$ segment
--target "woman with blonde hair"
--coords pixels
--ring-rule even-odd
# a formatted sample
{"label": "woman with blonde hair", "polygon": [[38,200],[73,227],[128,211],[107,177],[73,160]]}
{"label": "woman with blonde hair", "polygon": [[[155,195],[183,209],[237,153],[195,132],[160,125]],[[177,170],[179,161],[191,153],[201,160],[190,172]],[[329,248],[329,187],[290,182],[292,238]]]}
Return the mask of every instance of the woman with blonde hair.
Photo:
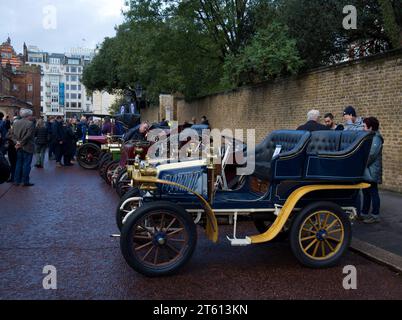
{"label": "woman with blonde hair", "polygon": [[35,147],[36,163],[35,167],[39,168],[43,168],[45,155],[49,140],[48,133],[45,123],[43,119],[39,119],[37,122],[35,130]]}

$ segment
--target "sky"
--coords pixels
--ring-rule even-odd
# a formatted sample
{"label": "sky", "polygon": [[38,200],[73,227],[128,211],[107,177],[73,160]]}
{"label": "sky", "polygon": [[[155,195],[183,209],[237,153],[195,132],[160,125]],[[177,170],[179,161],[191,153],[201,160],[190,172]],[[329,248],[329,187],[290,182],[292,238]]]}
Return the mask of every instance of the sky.
{"label": "sky", "polygon": [[28,45],[36,46],[43,51],[54,53],[61,53],[68,52],[70,48],[82,47],[95,49],[96,45],[101,43],[105,37],[111,37],[115,35],[115,26],[123,23],[123,16],[121,12],[124,6],[124,0],[20,0],[10,1],[0,0],[0,10],[1,14],[0,25],[0,43],[4,43],[9,35],[12,43],[17,53],[22,53],[24,41]]}

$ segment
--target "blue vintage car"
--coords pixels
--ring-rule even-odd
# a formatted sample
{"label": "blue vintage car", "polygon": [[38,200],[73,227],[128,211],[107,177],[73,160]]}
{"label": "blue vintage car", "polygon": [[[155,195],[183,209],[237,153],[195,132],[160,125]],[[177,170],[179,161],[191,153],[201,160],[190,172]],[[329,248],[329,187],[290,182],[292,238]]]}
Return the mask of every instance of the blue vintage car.
{"label": "blue vintage car", "polygon": [[[164,276],[176,272],[189,260],[195,249],[197,240],[196,224],[205,228],[207,237],[214,242],[218,241],[219,224],[224,223],[233,225],[233,235],[227,238],[233,246],[246,246],[281,239],[288,239],[295,257],[305,266],[315,268],[325,268],[337,264],[349,246],[351,238],[351,218],[356,215],[356,203],[359,190],[369,186],[364,180],[364,174],[374,134],[362,131],[319,131],[311,133],[304,131],[281,130],[272,132],[255,149],[251,159],[255,164],[255,170],[250,176],[226,176],[225,150],[219,155],[225,160],[220,164],[214,164],[214,154],[210,154],[206,159],[162,164],[154,168],[146,164],[130,166],[128,172],[137,191],[124,198],[117,209],[121,234],[120,241],[122,253],[128,264],[135,270],[147,276]],[[258,234],[237,238],[237,222],[245,220],[254,221]]]}

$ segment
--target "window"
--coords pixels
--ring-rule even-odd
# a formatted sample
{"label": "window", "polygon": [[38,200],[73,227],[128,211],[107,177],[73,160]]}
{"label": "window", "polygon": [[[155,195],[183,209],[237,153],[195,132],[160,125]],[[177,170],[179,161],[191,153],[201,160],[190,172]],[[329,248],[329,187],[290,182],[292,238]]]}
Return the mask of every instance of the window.
{"label": "window", "polygon": [[55,103],[59,102],[59,97],[57,96],[52,96],[52,102]]}
{"label": "window", "polygon": [[70,99],[77,99],[77,94],[75,93],[71,93],[70,97],[72,98]]}
{"label": "window", "polygon": [[71,108],[74,109],[78,108],[77,107],[77,103],[76,102],[72,102],[71,104]]}
{"label": "window", "polygon": [[70,103],[68,102],[66,102],[66,108],[70,108]]}
{"label": "window", "polygon": [[49,61],[50,64],[59,65],[60,63],[60,59],[58,58],[50,58]]}
{"label": "window", "polygon": [[78,107],[80,110],[82,106],[81,102],[78,102]]}
{"label": "window", "polygon": [[50,58],[49,61],[50,64],[60,64],[60,59],[58,58]]}
{"label": "window", "polygon": [[70,81],[70,76],[68,74],[66,77],[66,81]]}
{"label": "window", "polygon": [[58,93],[59,91],[59,87],[56,85],[52,85],[51,89],[52,93]]}
{"label": "window", "polygon": [[66,86],[66,90],[70,90],[70,85],[68,83]]}
{"label": "window", "polygon": [[32,84],[28,84],[27,88],[28,90],[28,92],[32,92],[33,90],[33,85]]}
{"label": "window", "polygon": [[71,89],[72,91],[76,91],[77,89],[77,85],[71,85]]}
{"label": "window", "polygon": [[70,98],[70,94],[68,93],[66,93],[66,99],[69,99]]}
{"label": "window", "polygon": [[77,69],[78,73],[81,73],[82,69],[83,68],[79,67]]}
{"label": "window", "polygon": [[57,67],[52,67],[50,72],[53,73],[58,73],[59,72]]}
{"label": "window", "polygon": [[77,67],[71,67],[70,71],[71,69],[71,73],[77,73]]}
{"label": "window", "polygon": [[78,99],[81,99],[81,94],[78,94]]}
{"label": "window", "polygon": [[58,83],[59,81],[59,77],[54,75],[53,76],[49,76],[49,78],[50,82],[54,83]]}
{"label": "window", "polygon": [[70,78],[70,79],[72,82],[76,82],[78,79],[79,78],[75,75],[71,75]]}
{"label": "window", "polygon": [[78,85],[78,90],[81,91],[81,85]]}
{"label": "window", "polygon": [[80,64],[80,60],[76,59],[68,59],[68,64],[71,65],[78,65]]}
{"label": "window", "polygon": [[19,90],[19,86],[17,84],[13,84],[13,91],[15,91]]}

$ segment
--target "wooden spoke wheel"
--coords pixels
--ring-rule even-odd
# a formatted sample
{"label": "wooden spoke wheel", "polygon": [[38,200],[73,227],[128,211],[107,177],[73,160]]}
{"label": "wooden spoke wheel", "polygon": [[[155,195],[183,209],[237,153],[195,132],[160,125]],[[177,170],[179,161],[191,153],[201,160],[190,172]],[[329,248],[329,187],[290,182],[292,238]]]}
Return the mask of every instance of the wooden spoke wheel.
{"label": "wooden spoke wheel", "polygon": [[190,214],[180,207],[175,204],[168,202],[156,202],[144,205],[133,212],[128,218],[122,229],[121,242],[121,248],[123,255],[130,266],[137,271],[147,276],[161,276],[173,274],[182,267],[190,258],[195,248],[196,242],[196,227]]}
{"label": "wooden spoke wheel", "polygon": [[104,153],[101,158],[99,164],[99,173],[102,177],[103,176],[105,168],[105,164],[108,162],[113,160],[113,158],[111,154],[109,153]]}
{"label": "wooden spoke wheel", "polygon": [[78,149],[77,159],[80,166],[86,169],[93,170],[97,168],[99,164],[100,158],[102,154],[100,147],[98,145],[91,143],[87,143],[82,146]]}
{"label": "wooden spoke wheel", "polygon": [[119,161],[112,161],[107,167],[106,169],[105,176],[106,179],[105,180],[108,185],[111,185],[112,183],[112,178],[116,170],[118,169],[119,165]]}
{"label": "wooden spoke wheel", "polygon": [[346,251],[349,246],[351,237],[351,229],[350,222],[346,214],[341,208],[334,204],[326,202],[319,202],[319,203],[311,205],[295,216],[292,226],[290,235],[292,251],[302,264],[311,267],[319,268],[332,266],[336,264]]}
{"label": "wooden spoke wheel", "polygon": [[122,197],[130,190],[131,186],[130,187],[131,180],[128,176],[127,169],[123,169],[119,174],[116,179],[116,183],[115,185],[116,191],[120,198]]}

